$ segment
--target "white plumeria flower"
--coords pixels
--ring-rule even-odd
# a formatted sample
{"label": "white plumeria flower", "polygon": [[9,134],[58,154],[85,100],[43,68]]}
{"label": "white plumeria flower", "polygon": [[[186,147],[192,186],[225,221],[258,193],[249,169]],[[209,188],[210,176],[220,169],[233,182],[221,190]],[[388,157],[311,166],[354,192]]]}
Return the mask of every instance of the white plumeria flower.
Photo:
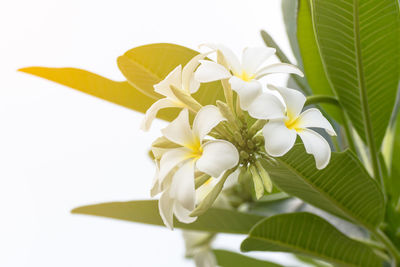
{"label": "white plumeria flower", "polygon": [[194,57],[187,63],[183,69],[181,65],[179,65],[173,70],[168,74],[166,78],[154,86],[154,91],[166,97],[154,102],[151,107],[147,110],[143,122],[142,120],[141,130],[147,131],[150,129],[152,122],[160,109],[176,107],[179,108],[183,108],[188,107],[175,96],[170,87],[173,86],[179,89],[188,94],[192,94],[198,91],[200,84],[197,80],[194,79],[194,72],[199,64],[199,60],[204,59],[209,53],[204,54],[200,54]]}
{"label": "white plumeria flower", "polygon": [[[269,155],[279,157],[287,153],[293,146],[296,140],[297,134],[301,138],[306,149],[306,152],[313,155],[315,159],[317,168],[322,169],[326,167],[329,162],[331,154],[331,150],[327,141],[319,134],[308,127],[324,128],[328,134],[332,136],[336,135],[335,131],[327,119],[323,116],[319,110],[315,108],[311,108],[301,112],[305,104],[306,98],[302,93],[296,90],[283,87],[279,87],[268,85],[270,89],[278,91],[284,100],[285,106],[281,103],[280,105],[263,105],[263,99],[256,100],[258,107],[259,115],[265,114],[266,116],[262,119],[269,119],[269,121],[262,129],[265,141],[265,149]],[[276,101],[269,101],[277,104],[277,97],[271,94],[266,94],[262,97],[276,98]],[[272,113],[273,116],[267,115]]]}
{"label": "white plumeria flower", "polygon": [[234,145],[227,141],[223,140],[213,140],[205,141],[204,139],[209,132],[222,121],[226,119],[221,114],[216,106],[208,105],[200,109],[193,122],[193,128],[190,127],[188,109],[183,109],[175,120],[162,130],[163,135],[171,141],[179,145],[181,147],[169,149],[162,154],[154,183],[152,194],[162,192],[159,202],[159,206],[160,214],[166,226],[173,229],[173,213],[179,221],[186,223],[190,223],[197,219],[188,215],[194,210],[196,202],[194,175],[195,170],[208,174],[213,177],[218,177],[227,170],[232,168],[238,164],[239,158],[238,152]]}
{"label": "white plumeria flower", "polygon": [[215,238],[215,234],[206,232],[194,231],[183,231],[183,235],[185,243],[186,251],[186,257],[193,257],[196,267],[217,267],[217,262],[214,254],[212,251],[211,244]]}
{"label": "white plumeria flower", "polygon": [[209,60],[200,60],[200,65],[195,73],[195,79],[201,82],[209,82],[219,80],[228,79],[232,89],[240,96],[240,107],[244,110],[249,111],[250,115],[252,112],[252,103],[262,92],[262,85],[258,80],[269,74],[276,73],[291,73],[303,76],[303,73],[294,65],[283,63],[278,63],[262,66],[268,58],[275,54],[276,50],[274,48],[266,47],[249,47],[244,49],[241,62],[229,48],[221,45],[207,45],[212,49],[220,51],[224,58],[225,66]]}

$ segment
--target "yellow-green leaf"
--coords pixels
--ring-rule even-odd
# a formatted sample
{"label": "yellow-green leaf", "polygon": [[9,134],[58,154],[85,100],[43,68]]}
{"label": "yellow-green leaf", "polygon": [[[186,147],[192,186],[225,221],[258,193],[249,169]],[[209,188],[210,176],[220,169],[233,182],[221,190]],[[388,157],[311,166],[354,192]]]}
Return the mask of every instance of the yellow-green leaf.
{"label": "yellow-green leaf", "polygon": [[[126,81],[114,81],[90,72],[84,70],[73,68],[58,68],[36,67],[27,67],[19,70],[19,71],[34,75],[72,88],[82,92],[125,107],[142,113],[146,112],[146,111],[156,99],[156,98],[145,95],[136,89]],[[176,111],[171,113],[172,110],[163,110],[158,115],[159,118],[170,121],[174,119],[176,115]]]}
{"label": "yellow-green leaf", "polygon": [[[123,74],[132,85],[143,93],[155,98],[159,98],[161,96],[154,92],[153,85],[164,79],[173,69],[179,65],[183,67],[191,59],[199,53],[191,49],[179,45],[164,43],[158,43],[156,44],[150,44],[134,48],[128,51],[123,55],[119,57],[117,61],[120,69]],[[192,96],[203,105],[210,104],[215,104],[216,100],[221,100],[224,98],[222,84],[218,81],[201,85],[199,91]]]}

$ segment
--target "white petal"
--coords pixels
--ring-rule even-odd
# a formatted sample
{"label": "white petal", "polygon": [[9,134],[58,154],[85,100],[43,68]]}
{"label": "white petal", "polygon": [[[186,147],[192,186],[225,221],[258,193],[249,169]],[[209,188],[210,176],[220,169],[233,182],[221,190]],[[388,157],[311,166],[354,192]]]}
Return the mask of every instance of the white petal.
{"label": "white petal", "polygon": [[218,80],[230,78],[231,76],[230,72],[223,66],[219,64],[212,61],[206,60],[202,60],[200,61],[200,65],[198,68],[195,73],[195,79],[200,82],[207,83],[205,82],[210,82]]}
{"label": "white petal", "polygon": [[189,121],[189,116],[188,111],[187,109],[183,109],[179,114],[177,118],[170,123],[167,127],[161,130],[162,134],[168,139],[173,142],[183,146],[185,146],[189,144],[193,144],[195,142],[193,133],[190,126]]}
{"label": "white petal", "polygon": [[192,212],[195,207],[195,194],[194,171],[194,161],[190,159],[183,164],[179,168],[175,173],[173,177],[169,192],[170,193],[170,197],[174,199],[179,202],[181,206]]}
{"label": "white petal", "polygon": [[306,149],[307,153],[311,154],[314,156],[316,163],[317,169],[321,169],[325,168],[328,164],[331,156],[331,150],[329,145],[327,141],[320,135],[316,132],[309,129],[304,129],[298,133],[302,140]]}
{"label": "white petal", "polygon": [[177,219],[181,222],[186,223],[190,223],[194,222],[197,218],[198,217],[191,217],[190,214],[191,214],[193,210],[188,210],[181,206],[179,202],[175,201],[174,206],[174,213]]}
{"label": "white petal", "polygon": [[332,126],[329,121],[325,118],[319,110],[315,108],[310,108],[300,114],[299,119],[299,124],[298,124],[300,128],[305,128],[312,127],[321,128],[325,129],[328,134],[332,136],[335,136],[336,134]]}
{"label": "white petal", "polygon": [[293,146],[295,142],[297,134],[295,130],[288,129],[283,121],[269,121],[263,128],[263,133],[265,141],[265,148],[268,154],[272,155],[277,157],[282,156],[288,152]]}
{"label": "white petal", "polygon": [[193,125],[193,132],[197,138],[201,141],[202,141],[205,136],[216,126],[221,122],[221,121],[226,120],[222,115],[217,107],[212,105],[208,105],[203,107],[202,107],[197,114],[194,120]]}
{"label": "white petal", "polygon": [[258,71],[256,75],[256,79],[258,79],[266,75],[276,73],[281,73],[296,74],[302,77],[304,76],[303,72],[296,66],[291,64],[283,63],[275,63],[277,64],[272,64],[264,67],[259,70]]}
{"label": "white petal", "polygon": [[158,202],[159,210],[160,215],[164,223],[168,228],[172,230],[173,228],[173,212],[174,200],[169,197],[169,193],[170,192],[167,191],[163,192]]}
{"label": "white petal", "polygon": [[176,167],[181,163],[186,160],[191,153],[190,149],[183,147],[178,148],[172,149],[164,153],[161,158],[160,162],[159,181],[162,182],[169,173]]}
{"label": "white petal", "polygon": [[276,90],[280,93],[283,98],[286,105],[287,114],[289,118],[294,118],[298,117],[302,110],[306,100],[306,97],[300,92],[294,89],[290,89],[290,88],[268,85],[268,87],[272,90]]}
{"label": "white petal", "polygon": [[274,54],[275,54],[276,50],[274,48],[266,47],[249,47],[244,49],[242,56],[242,69],[247,72],[250,76],[256,73],[258,68],[270,57]]}
{"label": "white petal", "polygon": [[168,74],[165,79],[158,83],[158,84],[154,85],[155,91],[156,92],[165,96],[171,99],[172,100],[176,100],[175,96],[172,92],[170,88],[171,85],[176,86],[174,87],[181,88],[182,86],[182,69],[181,65],[178,65],[175,69]]}
{"label": "white petal", "polygon": [[237,184],[238,180],[238,177],[240,173],[240,169],[238,168],[231,174],[230,174],[224,184],[223,188],[226,189],[227,189]]}
{"label": "white petal", "polygon": [[217,265],[217,261],[214,254],[213,253],[210,249],[206,248],[200,250],[194,255],[194,259],[196,267],[216,267]]}
{"label": "white petal", "polygon": [[141,128],[143,131],[147,131],[150,129],[152,122],[155,118],[159,110],[162,109],[172,107],[178,107],[177,103],[174,102],[167,98],[164,98],[157,101],[150,106],[150,108],[146,111],[145,116],[141,124]]}
{"label": "white petal", "polygon": [[159,181],[159,164],[156,160],[155,164],[156,166],[156,171],[153,179],[152,186],[150,192],[151,197],[153,197],[161,192],[161,189]]}
{"label": "white petal", "polygon": [[259,95],[250,105],[248,108],[248,111],[251,117],[258,119],[283,119],[286,117],[285,112],[285,108],[283,104],[277,97],[272,94],[266,93],[264,92]]}
{"label": "white petal", "polygon": [[235,76],[231,77],[229,81],[233,90],[239,95],[240,101],[240,105],[241,109],[246,110],[248,110],[248,108],[253,101],[260,95],[262,91],[262,87],[260,83],[258,81],[254,80],[247,82]]}
{"label": "white petal", "polygon": [[240,62],[239,61],[235,54],[234,54],[232,50],[225,46],[220,44],[206,44],[203,46],[206,46],[214,50],[217,50],[221,52],[226,62],[229,66],[230,70],[231,70],[235,73],[239,73],[241,70]]}
{"label": "white petal", "polygon": [[195,70],[198,66],[200,63],[199,61],[203,59],[209,54],[212,52],[208,52],[210,53],[199,54],[192,58],[185,66],[182,71],[182,86],[184,90],[191,93],[195,93],[198,89],[200,85],[200,83],[195,79],[194,78],[194,74]]}
{"label": "white petal", "polygon": [[225,171],[236,166],[239,160],[239,155],[237,150],[235,146],[229,142],[224,140],[214,140],[206,143],[203,147],[203,153],[201,157],[197,160],[196,165],[197,169],[213,177],[218,177]]}

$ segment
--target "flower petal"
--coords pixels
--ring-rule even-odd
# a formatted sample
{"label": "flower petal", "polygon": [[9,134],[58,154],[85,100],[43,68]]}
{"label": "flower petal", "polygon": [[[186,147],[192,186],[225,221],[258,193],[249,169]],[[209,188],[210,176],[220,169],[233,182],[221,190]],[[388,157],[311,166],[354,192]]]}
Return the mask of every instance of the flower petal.
{"label": "flower petal", "polygon": [[201,141],[202,141],[205,136],[216,126],[222,121],[226,120],[222,115],[217,107],[212,105],[208,105],[203,107],[202,107],[197,114],[193,122],[193,132],[197,138]]}
{"label": "flower petal", "polygon": [[203,152],[201,157],[197,160],[196,165],[197,169],[213,177],[218,177],[225,171],[237,165],[239,160],[239,155],[237,150],[235,146],[229,142],[224,140],[213,140],[206,143],[203,147]]}
{"label": "flower petal", "polygon": [[151,197],[153,197],[160,193],[161,191],[161,189],[159,181],[159,162],[156,161],[155,163],[156,167],[156,171],[153,179],[152,186],[150,192]]}
{"label": "flower petal", "polygon": [[239,175],[240,174],[240,170],[238,167],[234,172],[230,174],[224,184],[223,189],[227,189],[237,184]]}
{"label": "flower petal", "polygon": [[312,127],[321,128],[325,129],[328,134],[332,136],[335,136],[336,134],[332,126],[329,121],[325,118],[319,110],[315,108],[310,108],[300,114],[298,126],[301,128],[305,128]]}
{"label": "flower petal", "polygon": [[200,62],[199,61],[204,59],[207,55],[211,53],[212,52],[207,52],[209,53],[199,54],[192,58],[185,66],[182,71],[182,84],[183,90],[190,93],[194,93],[199,89],[200,85],[200,84],[195,78],[194,80],[194,75],[195,69],[199,66]]}
{"label": "flower petal", "polygon": [[246,110],[248,110],[249,107],[252,102],[260,95],[262,91],[262,87],[260,83],[258,81],[254,80],[247,82],[235,76],[233,76],[233,77],[229,79],[232,89],[233,90],[239,95],[240,101],[240,105],[241,109]]}
{"label": "flower petal", "polygon": [[200,60],[200,65],[197,69],[194,76],[197,81],[205,83],[208,82],[230,78],[231,76],[230,72],[223,66],[219,64],[212,61],[206,60]]}
{"label": "flower petal", "polygon": [[164,179],[169,175],[171,171],[181,163],[186,160],[191,153],[190,149],[184,147],[180,147],[180,148],[171,149],[163,154],[160,161],[159,182],[163,182]]}
{"label": "flower petal", "polygon": [[272,94],[266,93],[264,92],[259,95],[250,105],[248,108],[248,111],[251,117],[258,119],[285,119],[285,108],[281,101],[277,97]]}
{"label": "flower petal", "polygon": [[194,136],[189,123],[189,116],[188,111],[187,109],[183,109],[179,114],[176,119],[171,122],[168,126],[161,130],[162,134],[168,139],[171,141],[183,146],[194,143]]}
{"label": "flower petal", "polygon": [[256,73],[258,68],[270,57],[275,54],[276,50],[274,48],[266,47],[248,47],[243,50],[242,59],[242,70],[244,70],[247,74],[252,75]]}
{"label": "flower petal", "polygon": [[241,70],[241,68],[239,60],[233,52],[232,50],[225,46],[220,44],[204,44],[203,46],[209,47],[210,48],[214,50],[217,50],[223,55],[224,59],[229,66],[229,70],[231,70],[235,73],[239,73]]}
{"label": "flower petal", "polygon": [[286,105],[287,114],[289,118],[294,118],[298,117],[302,110],[306,100],[306,97],[300,92],[294,89],[290,89],[290,88],[268,85],[268,88],[272,90],[276,90],[280,93],[283,98]]}
{"label": "flower petal", "polygon": [[178,107],[178,104],[174,102],[167,98],[164,98],[157,101],[150,106],[150,107],[146,112],[140,128],[144,131],[148,131],[150,129],[152,122],[155,118],[159,110],[161,109],[173,107]]}
{"label": "flower petal", "polygon": [[330,160],[331,154],[331,150],[329,145],[327,141],[320,135],[316,132],[309,129],[304,129],[298,133],[301,138],[306,149],[307,153],[312,154],[315,158],[317,169],[321,169],[325,168],[328,164]]}
{"label": "flower petal", "polygon": [[170,197],[174,199],[184,208],[192,212],[195,207],[195,198],[196,200],[195,194],[194,171],[194,162],[191,158],[184,163],[179,168],[175,173],[172,179],[172,182],[169,191]]}
{"label": "flower petal", "polygon": [[213,267],[218,266],[218,264],[215,256],[213,252],[206,246],[203,248],[198,250],[196,254],[194,255],[194,259],[196,267]]}
{"label": "flower petal", "polygon": [[182,86],[182,67],[183,66],[179,65],[167,75],[166,78],[154,86],[155,92],[156,92],[165,96],[171,99],[172,100],[177,100],[175,96],[172,92],[170,88],[171,85],[176,86],[174,87],[181,88]]}
{"label": "flower petal", "polygon": [[272,64],[264,67],[258,70],[256,74],[256,79],[259,79],[264,76],[270,74],[277,73],[281,73],[296,74],[302,77],[304,76],[303,72],[296,66],[291,64],[283,63],[275,63],[277,64]]}
{"label": "flower petal", "polygon": [[175,201],[174,206],[174,213],[176,217],[180,222],[187,223],[191,223],[195,221],[196,221],[197,217],[191,217],[190,215],[192,211],[193,210],[188,210],[183,207],[179,202]]}
{"label": "flower petal", "polygon": [[162,219],[164,223],[169,229],[173,230],[173,213],[174,199],[170,198],[168,190],[164,192],[161,194],[158,204],[159,208],[159,212]]}
{"label": "flower petal", "polygon": [[265,141],[265,148],[268,154],[272,155],[277,157],[282,156],[288,152],[293,146],[295,142],[297,134],[295,130],[288,129],[283,121],[269,121],[263,128],[263,133]]}

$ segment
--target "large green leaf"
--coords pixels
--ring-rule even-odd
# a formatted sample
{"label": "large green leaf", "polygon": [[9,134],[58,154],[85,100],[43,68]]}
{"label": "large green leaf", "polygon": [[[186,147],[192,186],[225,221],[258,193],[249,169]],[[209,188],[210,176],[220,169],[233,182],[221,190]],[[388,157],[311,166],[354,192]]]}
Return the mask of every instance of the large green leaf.
{"label": "large green leaf", "polygon": [[400,64],[399,56],[400,44],[399,32],[400,26],[400,18],[398,6],[398,0],[309,0],[311,4],[313,24],[319,49],[328,78],[342,105],[348,114],[353,125],[363,140],[376,150],[380,147],[393,110],[399,78]]}
{"label": "large green leaf", "polygon": [[[128,51],[117,59],[118,65],[121,71],[130,83],[144,94],[157,98],[162,97],[155,92],[154,93],[153,85],[159,82],[167,76],[176,66],[180,65],[184,66],[191,59],[199,53],[195,51],[179,45],[164,43],[157,43],[134,48]],[[224,96],[221,83],[218,81],[216,82],[202,84],[201,87],[197,93],[193,95],[202,105],[210,104],[215,104],[216,100],[223,100]]]}
{"label": "large green leaf", "polygon": [[302,70],[303,68],[303,63],[297,38],[297,22],[296,22],[298,14],[298,0],[282,0],[281,7],[282,9],[282,13],[286,31],[292,51],[296,59],[298,67],[299,66]]}
{"label": "large green leaf", "polygon": [[[390,159],[389,162],[391,166],[386,182],[387,183],[386,187],[388,190],[388,200],[387,207],[386,220],[388,224],[386,231],[396,245],[400,248],[400,237],[399,233],[400,225],[400,115],[399,117],[400,111],[400,105],[398,105],[396,114],[394,114],[391,128],[388,134],[392,135],[390,139],[393,139],[388,143],[392,146],[391,148],[391,152],[389,156]],[[399,94],[397,104],[400,104],[400,96]]]}
{"label": "large green leaf", "polygon": [[339,216],[346,218],[365,226],[369,228],[374,228],[382,221],[384,212],[384,202],[382,193],[375,181],[368,174],[356,157],[349,151],[338,153],[332,153],[330,162],[326,168],[322,170],[316,170],[314,157],[306,153],[302,144],[296,144],[291,151],[282,157],[275,158],[277,162],[263,161],[263,165],[270,174],[274,184],[287,193],[297,197],[315,206]]}
{"label": "large green leaf", "polygon": [[283,266],[275,263],[274,263],[245,256],[241,254],[229,251],[216,249],[217,250],[213,250],[213,252],[217,260],[217,262],[218,266],[223,267],[246,267],[244,266],[253,267],[281,267]]}
{"label": "large green leaf", "polygon": [[[297,38],[304,68],[305,75],[313,93],[313,94],[318,95],[335,96],[328,81],[321,59],[315,37],[312,23],[310,7],[308,0],[299,0],[299,5],[297,21]],[[328,114],[334,118],[337,122],[342,122],[341,111],[335,106],[327,104],[320,105],[326,110]]]}
{"label": "large green leaf", "polygon": [[[80,207],[72,210],[72,213],[98,216],[140,223],[164,226],[158,210],[158,200],[143,200],[141,201],[117,202],[104,203]],[[257,215],[238,212],[233,210],[211,208],[197,219],[194,223],[189,224],[181,223],[175,220],[174,225],[177,228],[210,232],[215,232],[241,234],[247,234],[254,224],[255,224],[265,217]]]}
{"label": "large green leaf", "polygon": [[317,258],[342,266],[378,267],[382,266],[382,261],[367,245],[350,239],[330,224],[321,218],[310,213],[300,212],[273,216],[262,221],[255,226],[251,231],[248,238],[244,240],[241,246],[242,251],[277,251],[292,252]]}
{"label": "large green leaf", "polygon": [[[136,89],[127,82],[114,81],[84,70],[73,68],[57,68],[35,67],[21,68],[20,71],[50,80],[88,94],[127,108],[143,113],[150,107],[153,102],[157,100],[156,98],[145,95]],[[176,113],[161,111],[158,117],[169,121],[174,119]]]}

